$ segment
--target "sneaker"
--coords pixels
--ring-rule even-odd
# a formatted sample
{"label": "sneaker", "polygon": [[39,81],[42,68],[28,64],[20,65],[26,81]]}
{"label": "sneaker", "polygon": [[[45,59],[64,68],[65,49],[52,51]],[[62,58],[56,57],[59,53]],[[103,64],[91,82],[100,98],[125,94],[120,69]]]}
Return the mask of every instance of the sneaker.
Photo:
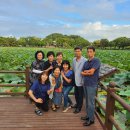
{"label": "sneaker", "polygon": [[66,113],[69,109],[69,107],[65,108],[62,112]]}

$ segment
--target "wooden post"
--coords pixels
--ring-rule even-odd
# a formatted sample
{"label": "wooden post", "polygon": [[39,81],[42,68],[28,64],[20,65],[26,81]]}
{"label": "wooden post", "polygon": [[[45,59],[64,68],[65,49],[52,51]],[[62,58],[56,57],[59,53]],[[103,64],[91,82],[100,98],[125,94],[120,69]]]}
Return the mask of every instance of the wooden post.
{"label": "wooden post", "polygon": [[26,78],[26,90],[25,94],[28,98],[29,85],[29,74],[30,66],[28,66],[30,65],[26,66],[25,74]]}
{"label": "wooden post", "polygon": [[115,91],[114,87],[117,85],[113,82],[111,82],[110,81],[109,86],[107,90],[107,94],[106,109],[105,120],[105,124],[106,130],[112,130],[113,126],[113,124],[109,119],[110,116],[114,116],[115,101],[115,100],[111,95],[112,92],[116,92]]}

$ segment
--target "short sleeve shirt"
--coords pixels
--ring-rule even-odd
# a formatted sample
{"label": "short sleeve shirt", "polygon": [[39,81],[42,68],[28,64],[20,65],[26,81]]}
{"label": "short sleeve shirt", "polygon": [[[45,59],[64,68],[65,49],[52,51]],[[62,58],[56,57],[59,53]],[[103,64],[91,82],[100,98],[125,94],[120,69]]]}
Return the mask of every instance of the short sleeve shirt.
{"label": "short sleeve shirt", "polygon": [[50,90],[50,84],[42,84],[38,82],[40,81],[36,80],[31,87],[30,90],[32,90],[35,97],[38,98],[43,98],[41,99],[46,100],[47,95],[47,91]]}
{"label": "short sleeve shirt", "polygon": [[93,68],[95,69],[95,71],[93,75],[84,76],[84,86],[91,86],[89,87],[94,86],[96,86],[98,83],[99,76],[100,64],[100,60],[97,58],[93,58],[93,59],[89,61],[89,60],[85,62],[84,66],[83,67],[83,72],[85,70],[89,70]]}

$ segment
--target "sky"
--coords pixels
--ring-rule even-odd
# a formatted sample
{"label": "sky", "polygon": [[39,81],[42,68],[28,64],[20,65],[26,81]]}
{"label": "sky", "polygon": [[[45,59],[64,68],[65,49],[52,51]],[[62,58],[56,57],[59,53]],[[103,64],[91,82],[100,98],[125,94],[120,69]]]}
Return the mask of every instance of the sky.
{"label": "sky", "polygon": [[13,36],[18,38],[21,37],[34,36],[44,38],[48,35],[52,33],[61,33],[67,35],[79,35],[90,41],[106,38],[109,40],[112,40],[118,37],[124,36],[130,38],[130,0],[0,0],[0,36]]}

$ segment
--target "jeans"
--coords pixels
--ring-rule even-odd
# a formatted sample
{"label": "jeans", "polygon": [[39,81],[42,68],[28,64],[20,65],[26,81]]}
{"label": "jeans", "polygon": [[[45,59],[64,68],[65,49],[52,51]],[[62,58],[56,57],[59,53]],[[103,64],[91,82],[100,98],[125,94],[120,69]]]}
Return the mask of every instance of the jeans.
{"label": "jeans", "polygon": [[75,92],[74,90],[75,94],[76,106],[77,109],[81,110],[83,103],[83,86],[75,86]]}
{"label": "jeans", "polygon": [[53,99],[52,100],[54,104],[60,106],[62,102],[62,92],[56,92],[54,91],[53,95]]}
{"label": "jeans", "polygon": [[86,103],[86,109],[87,117],[90,119],[88,120],[94,121],[95,106],[95,99],[97,88],[96,84],[95,86],[84,86],[84,90]]}
{"label": "jeans", "polygon": [[63,86],[63,92],[64,102],[64,106],[65,108],[68,107],[68,103],[71,104],[72,104],[72,102],[68,95],[69,95],[69,93],[72,89],[74,87],[70,86]]}

